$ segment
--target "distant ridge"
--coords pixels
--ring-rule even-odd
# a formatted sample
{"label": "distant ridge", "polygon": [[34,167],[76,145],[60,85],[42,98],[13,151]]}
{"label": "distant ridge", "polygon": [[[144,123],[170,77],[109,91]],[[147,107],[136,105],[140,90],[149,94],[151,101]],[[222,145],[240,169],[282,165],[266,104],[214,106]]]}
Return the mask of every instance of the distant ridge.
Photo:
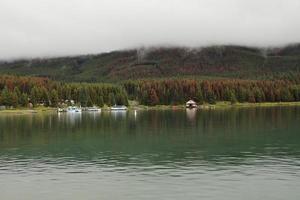
{"label": "distant ridge", "polygon": [[249,79],[270,79],[275,77],[290,76],[300,73],[300,44],[296,44],[281,48],[272,48],[266,49],[238,46],[214,46],[202,48],[166,47],[147,48],[118,51],[93,55],[89,55],[69,57],[21,60],[10,62],[0,62],[0,74],[26,75],[44,77],[48,77],[55,80],[91,82],[98,82],[103,81],[107,82],[132,79],[158,78],[175,77],[187,77],[191,76],[197,78],[223,77]]}

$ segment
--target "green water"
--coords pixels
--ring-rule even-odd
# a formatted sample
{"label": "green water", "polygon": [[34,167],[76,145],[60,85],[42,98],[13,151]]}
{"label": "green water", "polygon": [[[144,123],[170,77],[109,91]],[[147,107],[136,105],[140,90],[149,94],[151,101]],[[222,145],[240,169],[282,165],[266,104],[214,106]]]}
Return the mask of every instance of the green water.
{"label": "green water", "polygon": [[296,200],[300,199],[300,107],[262,108],[202,111],[147,111],[112,113],[106,112],[90,114],[66,114],[0,115],[0,199],[7,200],[45,200],[49,199],[62,200],[70,199],[74,200],[123,199],[127,200],[154,199],[200,199],[219,200],[261,199],[268,200],[283,199]]}

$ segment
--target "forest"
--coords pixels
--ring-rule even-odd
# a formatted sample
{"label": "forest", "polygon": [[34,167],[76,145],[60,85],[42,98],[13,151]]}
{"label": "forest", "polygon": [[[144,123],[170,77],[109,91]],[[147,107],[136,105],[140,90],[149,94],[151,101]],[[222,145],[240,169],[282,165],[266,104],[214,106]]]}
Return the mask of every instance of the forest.
{"label": "forest", "polygon": [[201,104],[205,103],[214,104],[219,101],[229,101],[233,104],[239,102],[241,103],[246,102],[254,103],[267,102],[285,102],[300,101],[300,87],[298,79],[290,80],[286,79],[278,80],[252,80],[230,79],[205,80],[183,79],[172,79],[154,80],[150,79],[144,80],[130,80],[115,84],[99,83],[68,83],[51,80],[47,78],[4,75],[0,75],[0,105],[16,107],[27,107],[30,103],[34,106],[40,105],[56,107],[62,104],[69,104],[72,99],[77,105],[86,106],[91,106],[96,105],[100,107],[116,105],[128,105],[128,100],[134,100],[139,102],[139,104],[151,106],[160,105],[179,105],[184,104],[187,100],[192,99]]}
{"label": "forest", "polygon": [[119,85],[106,84],[78,83],[65,83],[49,80],[48,78],[26,77],[2,75],[0,77],[0,105],[16,107],[27,107],[30,102],[34,106],[41,105],[53,107],[56,107],[63,103],[68,104],[73,100],[76,103],[82,106],[91,106],[96,105],[101,107],[105,104],[109,106],[117,104],[118,105],[128,105],[128,101],[126,91]]}
{"label": "forest", "polygon": [[300,101],[300,85],[297,85],[298,81],[284,80],[263,81],[251,80],[234,80],[230,79],[214,80],[200,80],[178,79],[171,79],[167,80],[154,80],[132,81],[127,81],[123,83],[123,85],[130,99],[134,99],[145,105],[173,105],[184,104],[187,100],[192,99],[201,104],[205,103],[214,104],[218,101],[229,101],[233,103],[242,102],[258,103],[263,102],[285,102]]}

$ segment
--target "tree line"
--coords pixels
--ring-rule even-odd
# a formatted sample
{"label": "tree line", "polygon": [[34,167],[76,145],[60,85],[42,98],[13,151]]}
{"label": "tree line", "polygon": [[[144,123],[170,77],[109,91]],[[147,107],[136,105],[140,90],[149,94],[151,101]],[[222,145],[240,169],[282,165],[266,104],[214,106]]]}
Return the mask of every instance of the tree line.
{"label": "tree line", "polygon": [[300,101],[300,87],[297,83],[297,81],[285,80],[236,80],[232,79],[208,80],[171,79],[167,80],[151,80],[129,81],[124,82],[123,86],[131,99],[134,99],[145,105],[171,105],[184,104],[187,100],[192,99],[201,104],[205,102],[212,104],[214,104],[218,101],[229,101],[233,103],[240,102],[248,102],[252,103],[267,102],[283,102]]}
{"label": "tree line", "polygon": [[30,103],[34,106],[40,105],[56,107],[64,103],[69,105],[72,99],[77,104],[83,106],[91,106],[96,105],[101,107],[105,104],[109,106],[115,105],[128,105],[128,100],[126,92],[123,87],[119,85],[96,83],[67,83],[52,81],[47,78],[25,77],[2,75],[0,78],[0,105],[18,107],[27,107]]}
{"label": "tree line", "polygon": [[208,80],[180,79],[148,80],[142,80],[126,81],[119,84],[93,83],[69,83],[54,81],[46,78],[0,75],[0,105],[18,107],[27,107],[30,103],[34,106],[41,105],[55,107],[65,104],[70,104],[72,99],[77,105],[86,106],[91,106],[96,105],[102,107],[106,105],[110,106],[115,105],[128,105],[128,99],[135,100],[144,105],[175,105],[184,104],[187,100],[192,99],[201,104],[205,103],[214,104],[218,101],[229,101],[233,103],[240,102],[248,102],[252,103],[267,102],[283,102],[300,101],[300,86],[298,81],[285,79],[279,80],[250,80],[230,79]]}

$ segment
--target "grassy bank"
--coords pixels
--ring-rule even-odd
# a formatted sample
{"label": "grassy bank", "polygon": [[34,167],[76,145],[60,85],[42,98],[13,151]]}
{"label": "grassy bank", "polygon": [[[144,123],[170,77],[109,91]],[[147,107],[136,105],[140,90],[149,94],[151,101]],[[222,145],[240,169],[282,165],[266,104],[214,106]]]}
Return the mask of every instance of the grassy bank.
{"label": "grassy bank", "polygon": [[[296,106],[300,106],[300,102],[276,102],[254,103],[240,103],[232,104],[229,102],[217,102],[217,103],[213,105],[209,104],[200,105],[199,104],[198,109],[219,109],[240,108],[262,107],[279,107]],[[47,113],[51,113],[56,112],[56,108],[42,107],[36,107],[32,109],[24,108],[18,108],[14,109],[0,110],[0,114],[28,114]],[[130,110],[181,110],[185,109],[185,105],[164,105],[150,106],[140,105],[136,102],[130,100],[130,104],[128,108]],[[109,107],[106,106],[101,109],[104,111],[110,111]]]}
{"label": "grassy bank", "polygon": [[32,109],[26,108],[16,108],[12,109],[0,110],[0,114],[28,114],[43,113],[47,113],[56,112],[56,108],[44,107],[37,107]]}
{"label": "grassy bank", "polygon": [[300,102],[273,102],[255,103],[240,103],[232,104],[229,102],[219,102],[215,105],[209,105],[216,108],[222,108],[239,107],[270,107],[287,106],[300,106]]}
{"label": "grassy bank", "polygon": [[[219,109],[238,108],[257,107],[265,107],[292,106],[300,106],[300,102],[274,102],[254,103],[240,103],[232,104],[229,102],[217,102],[217,103],[213,105],[211,104],[206,104],[200,105],[199,104],[198,109]],[[160,105],[154,106],[136,105],[132,105],[131,104],[130,109],[135,110],[170,110],[170,109],[174,110],[181,109],[185,109],[185,106],[183,105]]]}

